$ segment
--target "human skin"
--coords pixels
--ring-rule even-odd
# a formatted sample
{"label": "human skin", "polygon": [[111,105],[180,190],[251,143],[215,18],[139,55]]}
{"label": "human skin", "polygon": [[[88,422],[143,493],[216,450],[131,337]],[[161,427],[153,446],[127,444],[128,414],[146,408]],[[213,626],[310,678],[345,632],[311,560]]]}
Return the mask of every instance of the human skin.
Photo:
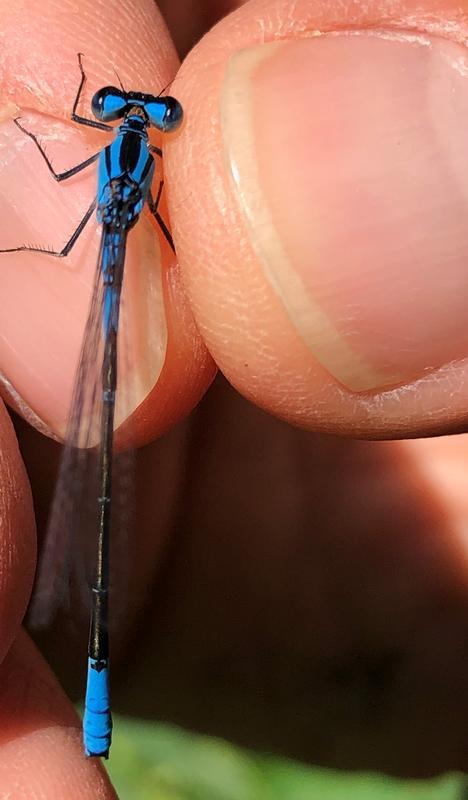
{"label": "human skin", "polygon": [[[133,604],[113,658],[115,707],[170,720],[258,747],[330,765],[422,775],[466,767],[467,663],[466,438],[430,436],[466,430],[468,338],[465,315],[468,278],[466,119],[468,115],[468,4],[442,2],[251,2],[216,26],[187,57],[170,91],[184,104],[185,124],[165,145],[164,164],[169,210],[180,266],[163,250],[162,279],[167,345],[158,383],[125,428],[126,440],[145,445],[137,464],[141,488]],[[67,238],[93,190],[93,174],[74,181],[64,195],[37,160],[31,181],[30,152],[10,119],[35,112],[53,118],[53,137],[46,145],[58,168],[79,160],[102,146],[102,137],[66,122],[76,85],[76,51],[86,52],[92,86],[113,82],[114,66],[126,85],[163,87],[177,70],[175,52],[161,18],[149,0],[129,5],[105,6],[40,3],[0,4],[4,46],[0,55],[1,107],[0,196],[8,243],[42,239],[48,244]],[[59,796],[65,770],[68,797],[113,797],[98,764],[82,760],[79,728],[70,705],[42,659],[19,627],[30,590],[35,554],[33,512],[12,429],[5,414],[2,425],[2,481],[8,501],[3,510],[0,645],[4,656],[0,707],[0,787],[19,796]],[[83,289],[94,269],[78,246],[66,264],[41,256],[9,257],[2,279],[2,369],[16,409],[40,429],[60,437],[85,303]],[[19,421],[17,429],[42,528],[58,446]],[[79,688],[82,639],[64,643],[63,624],[48,639],[48,653],[68,686]],[[175,32],[184,47],[215,19],[209,11],[195,23],[182,3]],[[118,47],[127,26],[142,22],[153,47],[149,54]],[[194,414],[186,418],[213,378],[215,363],[238,393],[218,381]],[[246,50],[265,41],[298,41],[297,49]],[[26,290],[27,327],[18,311]],[[357,441],[335,435],[394,441]],[[15,695],[14,676],[25,676]],[[64,313],[76,301],[76,318]]]}

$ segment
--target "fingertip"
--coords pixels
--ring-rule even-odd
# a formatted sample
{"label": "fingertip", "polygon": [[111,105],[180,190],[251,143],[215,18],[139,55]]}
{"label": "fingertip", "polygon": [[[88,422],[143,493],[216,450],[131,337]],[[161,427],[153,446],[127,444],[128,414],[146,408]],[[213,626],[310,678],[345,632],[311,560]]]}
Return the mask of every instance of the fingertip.
{"label": "fingertip", "polygon": [[62,797],[94,800],[116,797],[103,768],[97,759],[85,759],[83,752],[81,727],[75,711],[42,658],[23,630],[18,636],[0,669],[0,784],[2,794],[6,797]]}
{"label": "fingertip", "polygon": [[10,646],[16,635],[24,615],[30,594],[34,575],[36,558],[36,542],[34,516],[31,493],[27,476],[21,457],[12,423],[3,404],[0,401],[0,484],[2,488],[0,495],[0,660]]}
{"label": "fingertip", "polygon": [[443,31],[443,16],[430,29],[423,14],[410,22],[419,35],[396,34],[380,8],[356,8],[356,4],[295,3],[293,15],[288,3],[278,0],[267,7],[248,3],[213,29],[184,62],[174,87],[185,108],[186,126],[168,149],[167,169],[171,180],[171,215],[189,297],[199,327],[219,367],[245,396],[277,415],[307,428],[371,437],[448,430],[456,419],[463,423],[467,401],[465,304],[466,288],[466,180],[468,164],[459,121],[468,114],[468,94],[457,64],[465,57],[457,42],[468,28],[467,18],[458,17],[451,42],[436,39]]}

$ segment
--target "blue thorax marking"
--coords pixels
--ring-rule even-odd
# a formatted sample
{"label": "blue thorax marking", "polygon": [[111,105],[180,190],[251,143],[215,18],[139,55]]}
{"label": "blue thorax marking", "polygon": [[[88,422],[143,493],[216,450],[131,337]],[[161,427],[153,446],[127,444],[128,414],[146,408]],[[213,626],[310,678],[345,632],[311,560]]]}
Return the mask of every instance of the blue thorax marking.
{"label": "blue thorax marking", "polygon": [[155,167],[153,158],[148,148],[147,122],[138,115],[129,115],[117,130],[115,138],[102,152],[99,158],[98,169],[97,213],[98,221],[110,224],[110,219],[120,205],[126,207],[127,230],[133,226],[141,212],[151,186]]}

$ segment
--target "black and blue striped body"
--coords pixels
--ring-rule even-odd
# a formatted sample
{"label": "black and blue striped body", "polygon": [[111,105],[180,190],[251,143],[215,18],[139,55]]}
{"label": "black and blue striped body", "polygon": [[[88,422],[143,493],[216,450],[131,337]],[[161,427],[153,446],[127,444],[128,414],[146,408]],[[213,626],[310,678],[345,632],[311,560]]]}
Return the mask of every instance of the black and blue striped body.
{"label": "black and blue striped body", "polygon": [[102,317],[104,340],[104,361],[102,373],[102,398],[100,474],[98,563],[96,569],[95,583],[92,587],[93,601],[88,656],[88,675],[83,725],[84,747],[87,755],[107,757],[111,743],[112,727],[109,686],[108,609],[108,574],[112,487],[112,462],[115,398],[117,386],[117,338],[127,235],[137,221],[147,199],[154,173],[154,160],[149,150],[145,122],[139,114],[130,115],[119,128],[112,143],[102,151],[99,158],[97,202],[97,217],[103,228],[99,262],[103,284]]}
{"label": "black and blue striped body", "polygon": [[154,174],[154,160],[148,148],[148,137],[145,120],[136,113],[128,116],[123,124],[118,129],[114,141],[102,151],[99,157],[98,168],[97,217],[101,224],[129,230],[133,227],[142,211],[150,189]]}

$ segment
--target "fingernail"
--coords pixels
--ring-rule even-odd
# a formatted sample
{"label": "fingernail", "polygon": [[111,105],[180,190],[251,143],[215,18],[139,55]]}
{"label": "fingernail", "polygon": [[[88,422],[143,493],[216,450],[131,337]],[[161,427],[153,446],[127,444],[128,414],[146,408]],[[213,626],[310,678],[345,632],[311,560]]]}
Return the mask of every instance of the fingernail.
{"label": "fingernail", "polygon": [[251,243],[262,267],[300,336],[323,366],[340,382],[356,392],[405,383],[434,368],[468,356],[468,59],[463,48],[448,41],[419,36],[365,31],[325,35],[258,46],[235,54],[228,64],[221,92],[221,124],[226,157]]}

